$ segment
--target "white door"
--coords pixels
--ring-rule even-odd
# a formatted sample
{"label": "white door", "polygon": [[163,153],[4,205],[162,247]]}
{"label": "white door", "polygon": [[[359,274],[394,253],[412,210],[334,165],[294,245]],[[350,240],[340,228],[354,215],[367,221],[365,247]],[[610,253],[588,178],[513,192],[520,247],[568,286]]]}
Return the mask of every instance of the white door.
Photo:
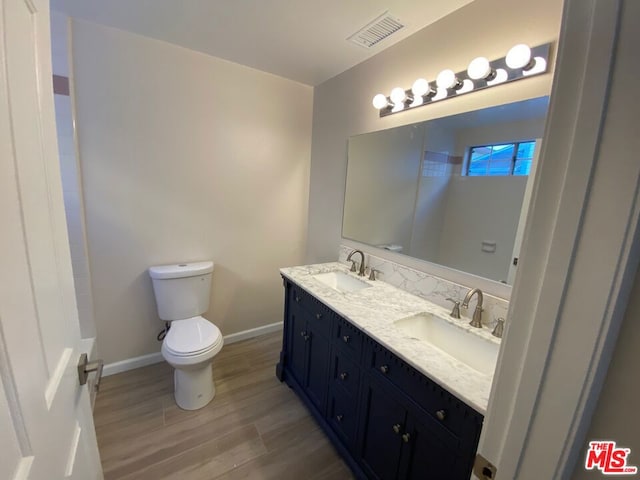
{"label": "white door", "polygon": [[[640,134],[640,112],[637,106],[637,80],[640,76],[640,56],[636,53],[640,40],[640,3],[635,0],[565,0],[557,62],[543,144],[523,239],[522,254],[510,301],[508,318],[478,452],[498,468],[494,476],[477,469],[482,480],[566,480],[584,472],[585,450],[586,436],[627,306],[640,258]],[[604,412],[620,421],[619,412]],[[637,465],[637,457],[631,457],[632,464]]]}
{"label": "white door", "polygon": [[509,268],[507,283],[513,286],[517,269],[517,259],[519,259],[524,230],[530,206],[534,180],[539,160],[539,154],[541,147],[542,139],[536,139],[535,142],[534,156],[532,160],[530,171],[528,177],[522,204],[520,216],[515,239],[513,251]]}
{"label": "white door", "polygon": [[0,479],[56,480],[61,479],[94,480],[102,477],[87,387],[79,385],[77,370],[80,337],[65,219],[55,131],[49,32],[49,5],[47,0],[0,0]]}

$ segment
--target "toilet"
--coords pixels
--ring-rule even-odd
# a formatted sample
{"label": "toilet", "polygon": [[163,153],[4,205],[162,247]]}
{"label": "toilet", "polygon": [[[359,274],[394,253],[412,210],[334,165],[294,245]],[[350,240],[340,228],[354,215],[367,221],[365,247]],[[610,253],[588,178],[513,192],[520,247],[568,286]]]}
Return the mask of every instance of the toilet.
{"label": "toilet", "polygon": [[197,410],[207,405],[215,397],[215,387],[212,374],[212,360],[223,347],[223,338],[219,329],[212,323],[201,316],[209,307],[212,274],[214,267],[213,262],[187,263],[149,267],[149,273],[152,281],[158,313],[161,320],[171,323],[161,348],[162,356],[174,369],[174,394],[177,405],[184,410]]}

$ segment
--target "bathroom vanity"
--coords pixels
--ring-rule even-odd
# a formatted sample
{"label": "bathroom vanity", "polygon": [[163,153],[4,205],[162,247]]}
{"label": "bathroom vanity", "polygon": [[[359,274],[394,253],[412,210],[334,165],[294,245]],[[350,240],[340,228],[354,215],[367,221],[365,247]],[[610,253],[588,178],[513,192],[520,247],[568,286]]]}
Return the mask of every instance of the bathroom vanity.
{"label": "bathroom vanity", "polygon": [[[342,264],[332,263],[282,269],[285,291],[284,337],[276,375],[297,393],[358,477],[378,479],[469,479],[486,409],[499,342],[485,329],[472,329],[466,320],[449,319],[444,309],[383,282],[366,280],[352,273]],[[448,354],[446,342],[464,345],[462,350]],[[434,342],[445,342],[438,348]],[[478,356],[473,356],[477,344]],[[479,365],[471,365],[476,358]]]}

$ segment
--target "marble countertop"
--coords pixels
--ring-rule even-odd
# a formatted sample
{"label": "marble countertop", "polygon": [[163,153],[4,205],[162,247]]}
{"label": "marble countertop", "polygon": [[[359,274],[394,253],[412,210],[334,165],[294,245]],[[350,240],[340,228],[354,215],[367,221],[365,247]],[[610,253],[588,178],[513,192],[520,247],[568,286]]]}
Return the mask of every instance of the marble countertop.
{"label": "marble countertop", "polygon": [[450,317],[447,310],[424,299],[397,288],[380,280],[370,281],[365,277],[355,277],[373,286],[355,292],[341,293],[315,279],[312,275],[333,271],[350,272],[346,265],[337,262],[300,266],[280,269],[281,274],[327,305],[418,370],[484,415],[487,407],[493,376],[481,373],[423,341],[411,337],[393,325],[394,321],[422,312],[431,313],[457,326],[471,335],[477,335],[498,345],[500,340],[492,336],[488,328],[477,329],[468,325],[469,320],[465,318],[458,320]]}

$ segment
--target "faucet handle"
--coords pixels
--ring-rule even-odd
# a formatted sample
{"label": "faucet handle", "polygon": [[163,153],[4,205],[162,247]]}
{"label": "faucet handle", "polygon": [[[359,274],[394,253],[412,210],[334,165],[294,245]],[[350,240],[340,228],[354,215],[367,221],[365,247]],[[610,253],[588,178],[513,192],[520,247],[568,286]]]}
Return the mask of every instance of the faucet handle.
{"label": "faucet handle", "polygon": [[377,269],[370,267],[369,270],[370,271],[369,276],[369,280],[374,281],[376,280],[376,273],[381,273],[381,271]]}
{"label": "faucet handle", "polygon": [[460,313],[460,302],[457,300],[449,297],[445,300],[452,302],[453,304],[452,310],[450,314],[452,318],[460,319],[461,318]]}
{"label": "faucet handle", "polygon": [[500,317],[497,319],[497,323],[493,331],[492,330],[492,335],[499,338],[502,338],[504,328],[505,320],[504,318]]}

